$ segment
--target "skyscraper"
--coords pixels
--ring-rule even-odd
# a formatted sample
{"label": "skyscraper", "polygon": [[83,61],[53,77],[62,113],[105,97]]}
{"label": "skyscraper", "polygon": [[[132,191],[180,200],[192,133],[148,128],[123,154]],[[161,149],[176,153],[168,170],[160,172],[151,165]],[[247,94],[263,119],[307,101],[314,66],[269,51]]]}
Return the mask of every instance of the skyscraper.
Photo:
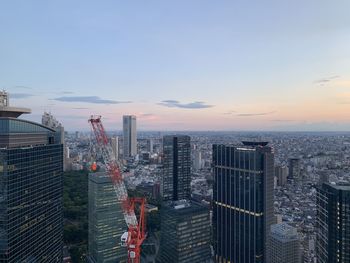
{"label": "skyscraper", "polygon": [[205,206],[197,202],[181,200],[182,201],[167,202],[162,205],[161,212],[161,232],[160,249],[158,262],[175,263],[202,263],[211,262],[210,239],[210,228],[209,209]]}
{"label": "skyscraper", "polygon": [[115,137],[112,137],[111,140],[111,144],[113,153],[116,160],[120,159],[119,158],[119,139],[116,135]]}
{"label": "skyscraper", "polygon": [[89,255],[88,257],[90,262],[95,263],[127,262],[127,251],[125,247],[121,247],[120,243],[120,239],[122,235],[127,229],[120,203],[117,201],[116,194],[109,176],[107,176],[105,172],[89,173],[89,187],[88,191],[89,207]]}
{"label": "skyscraper", "polygon": [[324,183],[319,187],[317,189],[317,199],[316,203],[317,207],[316,231],[316,247],[317,263],[350,262],[350,184],[337,184]]}
{"label": "skyscraper", "polygon": [[298,179],[300,176],[300,159],[298,158],[290,158],[289,161],[289,178],[294,179]]}
{"label": "skyscraper", "polygon": [[10,107],[8,103],[7,92],[0,92],[0,177],[0,262],[6,263],[19,262],[62,262],[63,232],[63,219],[62,196],[63,186],[62,182],[63,162],[63,146],[60,141],[60,135],[54,130],[40,124],[16,118],[22,114],[31,112],[27,109]]}
{"label": "skyscraper", "polygon": [[275,169],[275,175],[277,179],[277,185],[280,186],[284,186],[287,182],[288,172],[288,168],[285,166],[276,166]]}
{"label": "skyscraper", "polygon": [[161,187],[161,192],[163,200],[174,200],[189,199],[191,195],[191,189],[190,185],[191,181],[191,160],[190,137],[185,135],[176,135],[174,136],[170,135],[163,137],[163,147],[164,161],[163,163],[164,169]]}
{"label": "skyscraper", "polygon": [[270,225],[274,223],[273,204],[274,157],[272,149],[264,142],[243,142],[243,145],[234,146],[230,145],[213,145],[213,161],[214,173],[213,196],[213,234],[215,261],[221,263],[233,262],[244,263],[266,263],[266,245],[267,234],[270,230]]}
{"label": "skyscraper", "polygon": [[130,115],[125,115],[127,116],[123,116],[123,157],[126,158],[135,156],[137,153],[137,142],[136,121],[136,116]]}
{"label": "skyscraper", "polygon": [[302,257],[301,245],[299,236],[296,228],[291,226],[286,223],[281,223],[279,224],[275,224],[271,225],[271,230],[268,237],[268,263],[301,263]]}

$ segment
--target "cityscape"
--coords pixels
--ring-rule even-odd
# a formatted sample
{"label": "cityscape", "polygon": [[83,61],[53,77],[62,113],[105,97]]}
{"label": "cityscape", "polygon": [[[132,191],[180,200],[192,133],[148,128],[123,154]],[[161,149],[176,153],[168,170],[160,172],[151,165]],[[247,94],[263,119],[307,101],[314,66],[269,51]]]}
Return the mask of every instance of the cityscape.
{"label": "cityscape", "polygon": [[14,0],[0,2],[0,263],[350,263],[350,15],[350,2],[341,0],[332,2],[322,0],[300,1],[210,1],[206,0],[172,1],[26,1]]}

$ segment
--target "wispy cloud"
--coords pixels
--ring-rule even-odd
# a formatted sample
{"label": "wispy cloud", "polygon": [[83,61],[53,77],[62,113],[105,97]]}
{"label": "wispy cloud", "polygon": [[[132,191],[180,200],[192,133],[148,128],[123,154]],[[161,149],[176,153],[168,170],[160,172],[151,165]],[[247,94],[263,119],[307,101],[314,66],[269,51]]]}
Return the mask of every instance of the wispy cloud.
{"label": "wispy cloud", "polygon": [[131,103],[131,101],[120,101],[105,99],[103,99],[97,96],[74,96],[70,97],[65,96],[61,97],[55,98],[53,100],[64,102],[81,102],[85,103],[102,104],[114,104]]}
{"label": "wispy cloud", "polygon": [[30,89],[30,90],[34,88],[26,86],[19,85],[18,86],[14,86],[14,88],[19,89]]}
{"label": "wispy cloud", "polygon": [[63,92],[59,92],[58,94],[62,94],[66,95],[70,94],[74,94],[74,92],[68,91],[61,91]]}
{"label": "wispy cloud", "polygon": [[341,76],[335,75],[333,76],[319,79],[314,81],[315,83],[321,85],[321,86],[326,84],[327,83],[331,82],[331,81],[340,77]]}
{"label": "wispy cloud", "polygon": [[231,115],[237,112],[233,110],[229,111],[226,112],[222,114],[226,115]]}
{"label": "wispy cloud", "polygon": [[182,103],[176,100],[165,100],[157,104],[167,107],[171,107],[171,108],[175,107],[175,108],[194,109],[198,109],[209,108],[213,107],[213,105],[209,105],[204,102],[200,101],[197,101],[189,103]]}
{"label": "wispy cloud", "polygon": [[273,120],[270,121],[274,122],[293,122],[296,120],[286,119],[277,119]]}
{"label": "wispy cloud", "polygon": [[28,98],[34,96],[33,94],[25,93],[11,93],[10,95],[10,99],[23,99]]}
{"label": "wispy cloud", "polygon": [[236,116],[245,117],[259,116],[263,116],[273,114],[277,111],[271,111],[269,112],[253,113],[242,113],[236,114]]}
{"label": "wispy cloud", "polygon": [[76,107],[71,109],[78,110],[86,110],[90,108],[84,107]]}

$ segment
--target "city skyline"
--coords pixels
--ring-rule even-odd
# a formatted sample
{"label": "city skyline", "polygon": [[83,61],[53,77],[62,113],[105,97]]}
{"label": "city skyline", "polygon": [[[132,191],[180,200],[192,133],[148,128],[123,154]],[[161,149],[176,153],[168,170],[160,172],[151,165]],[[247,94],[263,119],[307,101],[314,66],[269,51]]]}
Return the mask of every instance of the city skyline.
{"label": "city skyline", "polygon": [[103,4],[94,3],[61,1],[57,3],[39,1],[34,3],[13,1],[0,4],[0,8],[4,11],[0,19],[0,30],[3,39],[0,44],[1,70],[2,74],[0,88],[9,91],[12,105],[25,106],[32,109],[33,114],[23,117],[37,122],[45,110],[53,113],[68,131],[88,130],[87,119],[91,114],[100,114],[105,117],[106,127],[110,130],[122,130],[122,115],[130,114],[137,117],[140,130],[211,130],[350,131],[350,120],[347,114],[350,110],[350,50],[350,19],[347,13],[350,7],[349,1],[339,1],[335,4],[327,1],[295,1],[289,4],[274,1],[249,3],[224,1],[220,3],[201,1],[166,3],[160,1],[132,3],[126,3],[110,1]]}

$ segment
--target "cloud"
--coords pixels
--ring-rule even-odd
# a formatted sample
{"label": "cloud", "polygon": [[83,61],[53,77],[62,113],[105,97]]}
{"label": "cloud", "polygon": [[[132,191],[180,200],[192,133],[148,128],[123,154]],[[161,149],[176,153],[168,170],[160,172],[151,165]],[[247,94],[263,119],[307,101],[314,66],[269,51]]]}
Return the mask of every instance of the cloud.
{"label": "cloud", "polygon": [[323,85],[330,82],[334,79],[341,77],[337,75],[335,75],[330,77],[329,77],[316,80],[314,82],[322,86]]}
{"label": "cloud", "polygon": [[72,94],[75,92],[67,91],[63,91],[57,94],[62,94],[69,95],[67,94]]}
{"label": "cloud", "polygon": [[209,105],[204,102],[198,101],[193,102],[189,103],[180,103],[179,101],[175,100],[165,100],[157,104],[162,106],[169,107],[173,108],[173,107],[177,108],[192,109],[200,109],[213,107],[213,105]]}
{"label": "cloud", "polygon": [[19,86],[14,86],[14,88],[19,89],[34,89],[32,88],[27,86],[17,85]]}
{"label": "cloud", "polygon": [[273,111],[269,112],[255,113],[240,113],[235,116],[246,117],[259,116],[263,116],[272,114],[276,112],[277,111]]}
{"label": "cloud", "polygon": [[86,110],[90,108],[82,107],[76,107],[71,109],[78,110]]}
{"label": "cloud", "polygon": [[81,102],[85,103],[102,104],[114,104],[131,103],[131,101],[118,101],[106,99],[101,99],[100,97],[96,96],[78,96],[70,97],[64,96],[62,97],[54,98],[53,100],[64,102]]}
{"label": "cloud", "polygon": [[28,98],[34,96],[33,94],[25,93],[10,93],[10,99],[23,99]]}
{"label": "cloud", "polygon": [[284,119],[274,119],[276,120],[272,120],[270,121],[277,122],[293,122],[296,120]]}
{"label": "cloud", "polygon": [[224,113],[222,114],[226,115],[231,115],[237,112],[233,110],[232,110]]}

